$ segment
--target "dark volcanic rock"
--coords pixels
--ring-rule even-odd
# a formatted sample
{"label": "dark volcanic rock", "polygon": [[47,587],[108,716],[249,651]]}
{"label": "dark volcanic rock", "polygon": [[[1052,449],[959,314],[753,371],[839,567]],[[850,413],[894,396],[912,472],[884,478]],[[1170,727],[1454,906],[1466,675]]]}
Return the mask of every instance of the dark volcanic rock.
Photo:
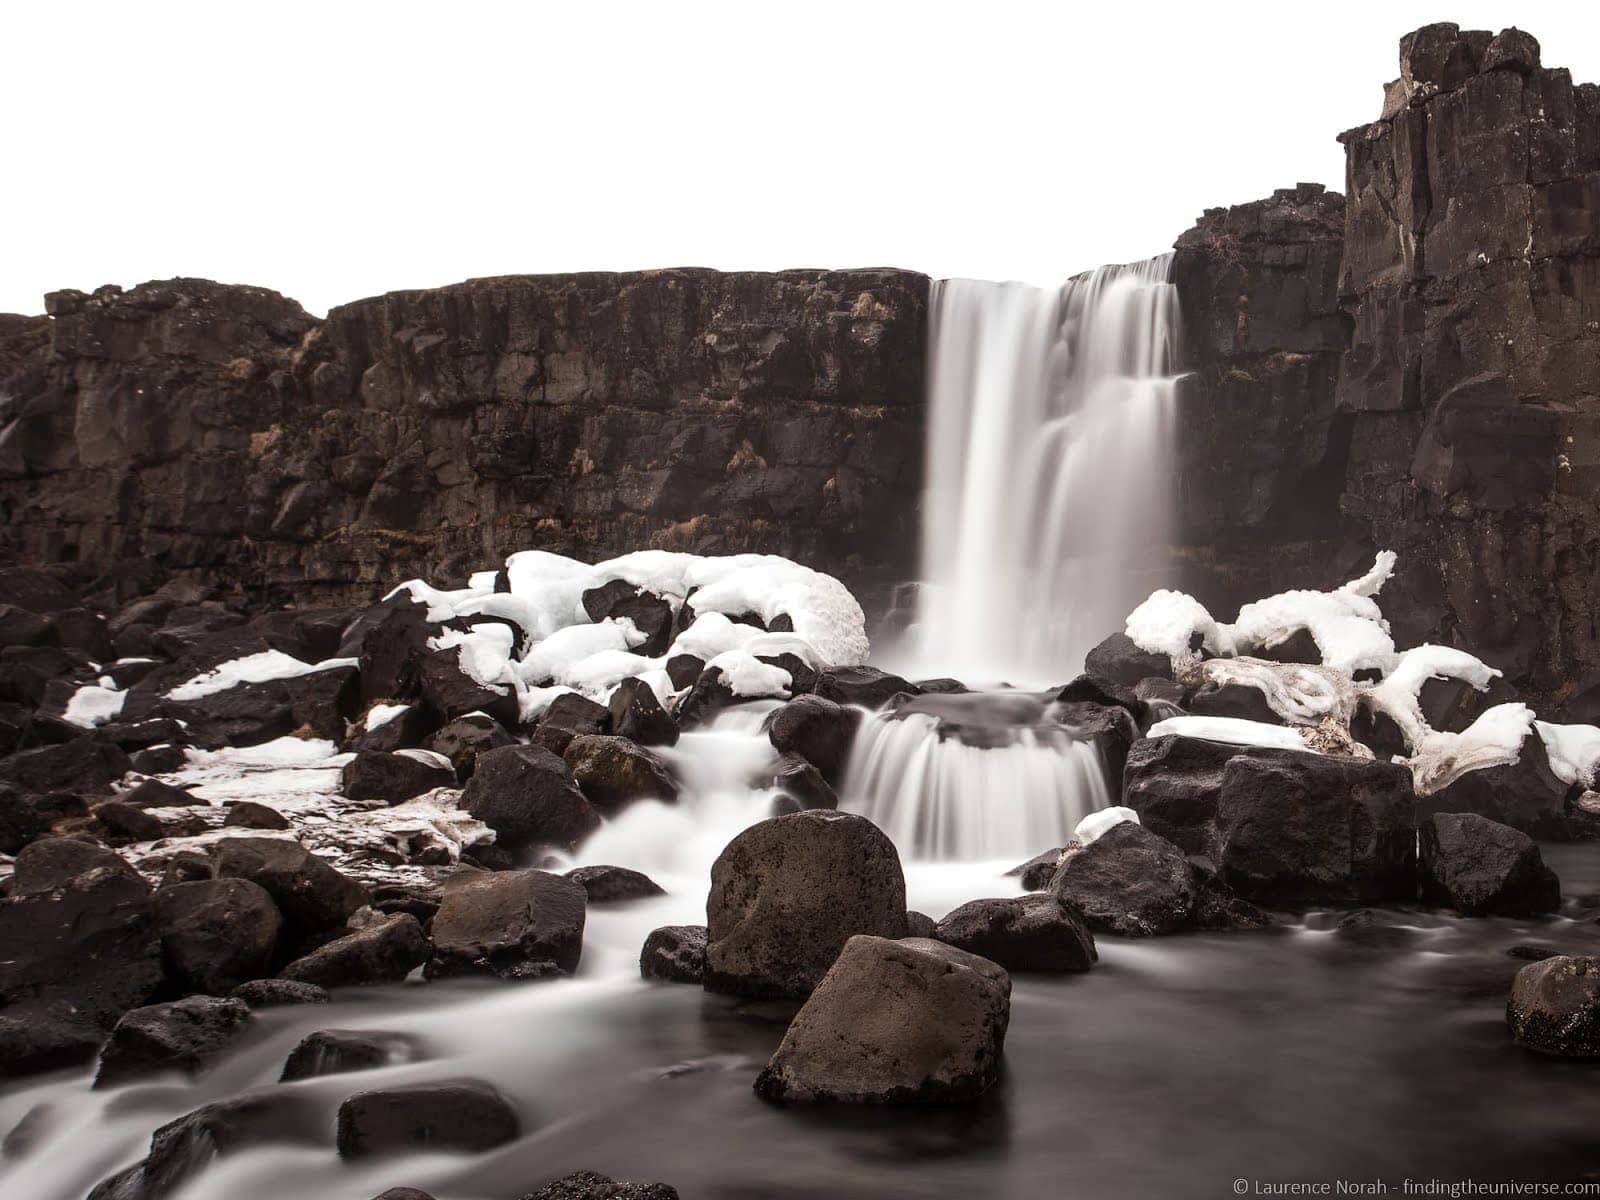
{"label": "dark volcanic rock", "polygon": [[962,905],[939,921],[933,936],[939,941],[990,960],[1009,971],[1086,971],[1098,960],[1093,935],[1081,919],[1050,894],[1032,894],[1013,898],[975,900]]}
{"label": "dark volcanic rock", "polygon": [[1475,814],[1436,814],[1423,820],[1418,828],[1419,864],[1422,898],[1429,903],[1450,907],[1468,916],[1500,915],[1529,916],[1555,911],[1560,906],[1560,881],[1544,863],[1537,845],[1524,833]]}
{"label": "dark volcanic rock", "polygon": [[1142,650],[1124,633],[1117,631],[1089,651],[1085,661],[1085,670],[1088,674],[1103,677],[1115,683],[1130,687],[1149,677],[1171,677],[1172,667],[1169,656]]}
{"label": "dark volcanic rock", "polygon": [[241,985],[230,993],[231,997],[245,1001],[253,1009],[308,1003],[328,1003],[331,998],[326,989],[315,985],[290,980],[270,979],[257,979]]}
{"label": "dark volcanic rock", "polygon": [[706,926],[664,926],[651,931],[643,945],[640,957],[640,973],[643,978],[698,984],[702,983],[705,971],[707,931]]}
{"label": "dark volcanic rock", "polygon": [[584,796],[563,760],[543,746],[519,745],[490,751],[479,757],[474,774],[461,794],[460,807],[486,823],[497,835],[500,843],[510,848],[532,845],[572,847],[600,826],[600,816]]}
{"label": "dark volcanic rock", "polygon": [[657,595],[637,588],[623,580],[613,580],[598,588],[589,589],[583,593],[581,601],[591,620],[597,622],[610,618],[630,620],[647,639],[633,651],[647,657],[658,657],[666,651],[671,643],[674,623],[674,614],[669,603]]}
{"label": "dark volcanic rock", "polygon": [[231,827],[276,830],[285,830],[292,827],[292,823],[283,814],[268,806],[250,801],[237,801],[228,805],[227,814],[223,823],[225,827]]}
{"label": "dark volcanic rock", "polygon": [[535,1192],[524,1196],[521,1200],[679,1200],[679,1193],[675,1188],[663,1183],[646,1184],[617,1181],[590,1171],[579,1171],[556,1180]]}
{"label": "dark volcanic rock", "polygon": [[762,821],[739,834],[713,864],[708,906],[707,989],[741,995],[798,997],[807,995],[827,971],[846,941],[861,932],[890,939],[904,936],[906,914],[904,878],[896,849],[883,833],[862,817],[817,809]]}
{"label": "dark volcanic rock", "polygon": [[357,1093],[339,1106],[336,1139],[339,1155],[347,1160],[379,1154],[430,1151],[481,1152],[515,1139],[522,1130],[515,1110],[495,1089],[476,1080],[414,1084]]}
{"label": "dark volcanic rock", "polygon": [[1139,740],[1130,750],[1125,764],[1122,804],[1136,811],[1145,827],[1178,845],[1185,853],[1210,856],[1215,854],[1217,802],[1224,769],[1233,759],[1245,754],[1271,758],[1279,752],[1181,736],[1170,735]]}
{"label": "dark volcanic rock", "polygon": [[432,651],[419,657],[414,664],[418,689],[424,702],[442,724],[474,712],[482,712],[503,725],[515,725],[519,718],[517,699],[510,689],[502,685],[486,685],[473,678],[460,664],[460,647]]}
{"label": "dark volcanic rock", "polygon": [[169,975],[188,989],[222,995],[245,982],[269,974],[283,922],[276,905],[264,889],[245,879],[227,878],[164,885],[155,895],[155,921]]}
{"label": "dark volcanic rock", "polygon": [[127,791],[120,794],[118,798],[123,803],[142,808],[205,807],[210,803],[186,789],[171,785],[157,779],[147,779]]}
{"label": "dark volcanic rock", "polygon": [[573,737],[588,734],[606,734],[611,732],[611,714],[608,708],[575,693],[563,693],[554,700],[540,718],[533,734],[533,741],[558,755],[562,754]]}
{"label": "dark volcanic rock", "polygon": [[1054,876],[1060,864],[1065,848],[1061,847],[1046,851],[1011,870],[1006,874],[1017,876],[1024,890],[1030,892],[1044,891]]}
{"label": "dark volcanic rock", "polygon": [[455,787],[457,782],[453,767],[435,760],[424,751],[398,751],[391,753],[360,752],[341,771],[341,790],[352,800],[382,800],[392,806],[439,787]]}
{"label": "dark volcanic rock", "polygon": [[313,1032],[302,1039],[289,1054],[280,1077],[281,1082],[371,1069],[410,1061],[417,1057],[418,1048],[414,1039],[406,1035],[382,1031],[330,1029]]}
{"label": "dark volcanic rock", "polygon": [[813,764],[831,786],[837,787],[841,780],[860,721],[860,712],[818,695],[795,697],[767,717],[766,728],[769,739],[780,754],[796,754]]}
{"label": "dark volcanic rock", "polygon": [[86,815],[87,807],[81,797],[69,792],[52,792],[42,795],[29,794],[5,785],[0,785],[0,853],[15,855],[27,844],[50,833],[57,821]]}
{"label": "dark volcanic rock", "polygon": [[1263,693],[1259,689],[1239,684],[1221,684],[1208,682],[1187,695],[1183,707],[1195,715],[1232,718],[1269,724],[1282,725],[1287,723],[1268,704]]}
{"label": "dark volcanic rock", "polygon": [[1245,898],[1267,903],[1369,902],[1413,898],[1416,889],[1415,804],[1410,771],[1401,765],[1286,751],[1275,757],[1237,756],[1224,767],[1217,808],[1218,864],[1226,884]]}
{"label": "dark volcanic rock", "polygon": [[325,988],[395,982],[402,980],[429,958],[430,944],[416,917],[406,913],[387,914],[359,914],[367,918],[351,932],[326,943],[304,956],[288,964],[279,974],[284,979],[313,984]]}
{"label": "dark volcanic rock", "polygon": [[1531,963],[1518,971],[1507,1004],[1507,1021],[1513,1038],[1522,1045],[1545,1054],[1580,1059],[1600,1058],[1600,960],[1592,957],[1557,956]]}
{"label": "dark volcanic rock", "polygon": [[576,868],[566,873],[565,877],[578,883],[583,887],[589,903],[606,903],[646,898],[667,893],[645,874],[630,869],[611,865],[592,865]]}
{"label": "dark volcanic rock", "polygon": [[65,1008],[29,1001],[0,1009],[0,1079],[23,1076],[78,1065],[94,1058],[105,1038],[105,1032],[93,1023],[77,1017]]}
{"label": "dark volcanic rock", "polygon": [[641,680],[629,677],[619,683],[609,699],[610,725],[612,732],[642,746],[675,745],[680,735],[677,724],[662,706],[653,689]]}
{"label": "dark volcanic rock", "polygon": [[469,779],[475,769],[478,755],[518,743],[494,718],[482,713],[471,713],[450,722],[427,739],[424,748],[449,759],[458,777],[463,780]]}
{"label": "dark volcanic rock", "polygon": [[569,974],[576,970],[582,951],[587,895],[581,883],[539,870],[460,875],[448,881],[431,928],[434,949],[426,970],[429,978],[461,974],[491,974],[514,978],[531,966],[546,962]]}
{"label": "dark volcanic rock", "polygon": [[23,791],[37,793],[64,791],[88,794],[102,793],[132,767],[128,756],[116,746],[91,737],[82,737],[72,741],[23,751],[0,760],[0,784],[9,784]]}
{"label": "dark volcanic rock", "polygon": [[769,1101],[917,1104],[967,1101],[981,1094],[996,1082],[1010,1011],[1010,978],[1000,966],[980,957],[935,941],[853,936],[792,1022],[780,1046],[756,1081],[756,1092]]}
{"label": "dark volcanic rock", "polygon": [[834,809],[838,807],[838,796],[817,767],[797,753],[789,752],[779,756],[768,774],[763,777],[762,784],[782,792],[780,799],[793,802],[786,811],[798,811],[806,809]]}
{"label": "dark volcanic rock", "polygon": [[1564,838],[1570,835],[1566,805],[1568,787],[1552,773],[1542,739],[1531,731],[1525,739],[1517,762],[1468,771],[1445,787],[1417,799],[1420,817],[1440,813],[1474,813],[1535,836]]}
{"label": "dark volcanic rock", "polygon": [[1124,822],[1112,827],[1089,845],[1066,856],[1049,883],[1049,894],[1063,905],[1080,914],[1093,931],[1135,937],[1169,934],[1194,927],[1201,900],[1201,884],[1193,868],[1179,848],[1138,823]]}
{"label": "dark volcanic rock", "polygon": [[871,709],[880,708],[895,695],[902,693],[917,694],[917,686],[898,676],[867,666],[833,668],[819,672],[813,690],[816,695],[839,704],[854,705]]}
{"label": "dark volcanic rock", "polygon": [[611,816],[636,800],[650,799],[672,802],[678,798],[679,786],[662,760],[622,736],[582,735],[571,739],[563,753],[563,758],[584,796],[599,813]]}
{"label": "dark volcanic rock", "polygon": [[349,917],[368,902],[367,889],[297,843],[288,839],[235,836],[220,841],[214,855],[218,876],[248,879],[260,885],[272,898],[293,931],[314,933],[342,926]]}
{"label": "dark volcanic rock", "polygon": [[117,1023],[101,1054],[95,1087],[114,1086],[150,1073],[176,1070],[192,1075],[201,1070],[242,1032],[251,1019],[249,1006],[239,999],[193,996],[182,1000],[135,1009],[125,1014]]}

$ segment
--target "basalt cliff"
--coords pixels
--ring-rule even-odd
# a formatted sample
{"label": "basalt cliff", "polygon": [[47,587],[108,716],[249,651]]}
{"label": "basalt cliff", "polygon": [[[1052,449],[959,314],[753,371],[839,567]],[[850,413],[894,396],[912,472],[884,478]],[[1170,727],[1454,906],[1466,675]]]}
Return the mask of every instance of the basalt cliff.
{"label": "basalt cliff", "polygon": [[[744,272],[675,271],[496,278],[357,301],[317,320],[277,293],[189,279],[50,295],[45,317],[0,316],[0,560],[58,567],[77,583],[193,574],[263,604],[364,601],[396,578],[461,576],[530,546],[591,558],[638,547],[784,553],[840,575],[872,601],[916,569],[929,311],[927,278],[899,270]],[[1403,575],[1385,601],[1399,641],[1457,644],[1503,667],[1522,692],[1578,719],[1600,716],[1600,628],[1592,595],[1600,543],[1600,89],[1543,65],[1533,37],[1432,25],[1407,36],[1378,120],[1347,132],[1345,194],[1303,184],[1261,201],[1210,211],[1177,241],[1175,264],[1190,372],[1180,389],[1178,554],[1187,586],[1216,611],[1312,577],[1336,584],[1381,546],[1399,551]]]}

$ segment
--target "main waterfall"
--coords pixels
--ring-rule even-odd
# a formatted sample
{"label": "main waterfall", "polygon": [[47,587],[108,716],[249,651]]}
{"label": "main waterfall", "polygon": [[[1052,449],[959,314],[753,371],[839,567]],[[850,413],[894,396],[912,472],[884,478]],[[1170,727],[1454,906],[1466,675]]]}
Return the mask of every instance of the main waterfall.
{"label": "main waterfall", "polygon": [[1103,267],[1053,290],[1015,284],[952,279],[933,284],[929,395],[930,417],[922,530],[922,573],[913,652],[920,665],[967,679],[1048,685],[1076,674],[1088,649],[1111,631],[1164,573],[1172,502],[1170,460],[1178,317],[1176,290],[1169,281],[1171,254],[1135,265]]}

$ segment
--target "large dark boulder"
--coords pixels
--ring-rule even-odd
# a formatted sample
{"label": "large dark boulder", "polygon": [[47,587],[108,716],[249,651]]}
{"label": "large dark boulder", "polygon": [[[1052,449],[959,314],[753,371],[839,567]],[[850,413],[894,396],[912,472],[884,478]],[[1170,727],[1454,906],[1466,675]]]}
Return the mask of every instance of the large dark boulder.
{"label": "large dark boulder", "polygon": [[859,816],[832,811],[813,810],[765,820],[745,830],[728,844],[713,866],[707,906],[708,937],[705,985],[709,990],[743,995],[800,997],[810,994],[851,936],[864,933],[890,939],[904,936],[906,915],[904,876],[895,846],[874,824]]}
{"label": "large dark boulder", "polygon": [[0,784],[8,784],[23,792],[40,793],[63,791],[89,795],[105,792],[114,781],[119,779],[132,768],[128,756],[117,746],[92,737],[81,737],[72,741],[22,751],[0,760]]}
{"label": "large dark boulder", "polygon": [[1271,758],[1250,755],[1234,757],[1224,768],[1217,805],[1217,863],[1225,884],[1247,899],[1270,904],[1363,903],[1410,899],[1416,894],[1415,803],[1410,770],[1397,764],[1287,751]]}
{"label": "large dark boulder", "polygon": [[542,746],[520,745],[490,751],[479,757],[474,774],[461,794],[460,806],[495,830],[499,843],[513,849],[532,844],[571,848],[599,827],[602,819],[584,796],[562,758]]}
{"label": "large dark boulder", "polygon": [[537,870],[458,875],[447,883],[431,927],[434,951],[425,968],[429,978],[465,974],[487,974],[518,978],[547,963],[568,974],[576,971],[582,951],[587,895],[579,882]]}
{"label": "large dark boulder", "polygon": [[524,1196],[521,1200],[679,1200],[679,1192],[674,1188],[662,1182],[646,1184],[615,1180],[592,1171],[583,1170],[557,1179],[535,1192]]}
{"label": "large dark boulder", "polygon": [[515,1110],[493,1087],[475,1080],[404,1085],[357,1093],[338,1108],[336,1139],[339,1156],[350,1160],[374,1155],[428,1151],[482,1152],[519,1137],[521,1125]]}
{"label": "large dark boulder", "polygon": [[647,937],[641,949],[640,972],[642,978],[697,984],[704,982],[707,935],[706,926],[664,926],[653,930]]}
{"label": "large dark boulder", "polygon": [[292,822],[280,812],[269,806],[246,800],[229,802],[223,824],[225,828],[245,828],[263,830],[287,830],[292,828]]}
{"label": "large dark boulder", "polygon": [[532,735],[533,741],[560,756],[574,737],[589,734],[605,734],[611,732],[611,713],[608,708],[574,692],[566,692],[556,697],[540,717]]}
{"label": "large dark boulder", "polygon": [[1055,703],[1050,709],[1051,719],[1075,741],[1092,743],[1099,751],[1102,773],[1110,795],[1117,796],[1122,793],[1126,761],[1130,750],[1141,734],[1134,715],[1125,706],[1104,704],[1088,701],[1069,701]]}
{"label": "large dark boulder", "polygon": [[231,997],[245,1001],[252,1009],[256,1009],[313,1003],[328,1003],[332,999],[327,990],[315,985],[288,980],[274,979],[259,979],[242,984],[230,993]]}
{"label": "large dark boulder", "polygon": [[1183,736],[1169,735],[1135,741],[1126,758],[1121,803],[1137,812],[1143,825],[1191,854],[1211,856],[1216,852],[1216,812],[1223,772],[1229,762],[1243,754],[1271,756],[1278,752]]}
{"label": "large dark boulder", "polygon": [[351,915],[369,902],[367,888],[345,875],[295,841],[281,838],[234,836],[220,841],[214,856],[218,878],[243,878],[259,884],[273,899],[293,934],[317,933],[342,926]]}
{"label": "large dark boulder", "polygon": [[671,643],[674,624],[674,614],[668,601],[654,594],[635,587],[623,580],[613,580],[601,586],[584,591],[580,601],[592,621],[599,622],[608,618],[630,620],[647,639],[633,651],[646,657],[657,657],[665,653]]}
{"label": "large dark boulder", "polygon": [[583,887],[589,903],[610,903],[648,898],[666,894],[664,889],[643,873],[615,865],[590,865],[572,869],[564,876]]}
{"label": "large dark boulder", "polygon": [[1561,899],[1559,878],[1544,863],[1537,844],[1524,833],[1475,814],[1433,814],[1418,826],[1419,874],[1423,901],[1457,910],[1466,916],[1532,916],[1557,910]]}
{"label": "large dark boulder", "polygon": [[666,711],[652,688],[640,679],[631,677],[622,680],[613,691],[608,702],[611,731],[618,736],[627,738],[642,746],[675,745],[679,737],[678,725]]}
{"label": "large dark boulder", "polygon": [[772,745],[781,754],[795,753],[816,767],[826,781],[835,788],[840,784],[861,719],[861,712],[819,695],[808,695],[794,698],[775,710],[767,719],[765,727]]}
{"label": "large dark boulder", "polygon": [[1192,690],[1186,695],[1183,705],[1186,711],[1195,715],[1236,719],[1275,725],[1286,725],[1285,719],[1271,708],[1263,692],[1258,688],[1236,683],[1219,683],[1208,680]]}
{"label": "large dark boulder", "polygon": [[133,1009],[118,1021],[102,1051],[94,1087],[114,1086],[156,1072],[179,1071],[193,1076],[205,1067],[241,1034],[252,1018],[249,1006],[239,999],[195,995],[181,1000]]}
{"label": "large dark boulder", "polygon": [[410,1061],[417,1057],[418,1047],[415,1039],[410,1036],[383,1031],[328,1029],[313,1032],[301,1040],[290,1053],[280,1076],[281,1082],[373,1069]]}
{"label": "large dark boulder", "polygon": [[1418,815],[1423,817],[1439,813],[1474,813],[1537,837],[1563,839],[1570,836],[1566,799],[1570,788],[1552,773],[1542,738],[1532,731],[1524,740],[1517,762],[1465,772],[1445,787],[1417,798]]}
{"label": "large dark boulder", "polygon": [[399,982],[427,960],[430,950],[429,941],[416,917],[407,913],[384,914],[360,913],[361,923],[349,933],[331,940],[285,966],[279,974],[281,978],[328,988]]}
{"label": "large dark boulder", "polygon": [[679,786],[664,761],[623,737],[611,735],[578,735],[571,740],[563,753],[563,759],[584,796],[597,812],[610,816],[635,801],[647,799],[675,802],[679,793]]}
{"label": "large dark boulder", "polygon": [[1506,1017],[1512,1036],[1518,1044],[1551,1056],[1584,1059],[1600,1058],[1600,958],[1558,955],[1527,965],[1518,971],[1508,999]]}
{"label": "large dark boulder", "polygon": [[899,693],[919,694],[916,685],[896,675],[869,666],[849,666],[819,671],[813,689],[814,694],[835,703],[873,709],[880,708]]}
{"label": "large dark boulder", "polygon": [[269,974],[284,921],[270,895],[258,885],[242,878],[225,878],[163,885],[155,894],[155,919],[169,976],[187,990],[224,994],[245,982]]}
{"label": "large dark boulder", "polygon": [[937,923],[933,936],[936,940],[992,961],[1009,971],[1039,972],[1086,971],[1098,960],[1093,934],[1081,918],[1050,894],[1036,893],[1018,897],[974,900],[960,906]]}
{"label": "large dark boulder", "polygon": [[402,750],[391,753],[360,752],[341,769],[341,789],[351,800],[379,800],[393,806],[439,787],[456,787],[457,781],[454,767],[427,752]]}
{"label": "large dark boulder", "polygon": [[58,791],[41,794],[28,793],[7,785],[0,785],[0,854],[16,855],[27,844],[50,833],[58,821],[86,815],[87,807],[83,799],[75,793]]}
{"label": "large dark boulder", "polygon": [[1109,636],[1089,652],[1085,660],[1085,672],[1130,687],[1147,678],[1156,677],[1171,678],[1172,666],[1169,655],[1141,650],[1125,633],[1117,632]]}
{"label": "large dark boulder", "polygon": [[421,698],[441,723],[447,723],[472,712],[481,712],[503,725],[514,725],[520,720],[516,695],[505,685],[486,685],[472,677],[460,664],[461,647],[451,647],[430,652],[418,658],[414,664]]}
{"label": "large dark boulder", "polygon": [[837,809],[838,795],[817,767],[797,753],[780,754],[760,780],[761,784],[780,792],[773,815],[808,809]]}
{"label": "large dark boulder", "polygon": [[104,1029],[72,1012],[68,1006],[26,1001],[0,1008],[0,1080],[75,1066],[93,1059],[105,1038]]}
{"label": "large dark boulder", "polygon": [[342,654],[357,653],[363,702],[407,700],[417,696],[416,661],[429,652],[428,641],[438,630],[427,619],[427,607],[406,596],[397,596],[362,617],[345,635],[346,648],[354,636],[359,636],[358,651],[342,648]]}
{"label": "large dark boulder", "polygon": [[779,1047],[757,1079],[754,1089],[765,1099],[777,1102],[836,1102],[882,1104],[923,1104],[968,1101],[980,1095],[996,1082],[1010,1013],[1010,980],[1005,970],[991,961],[933,940],[852,936],[792,1022]]}
{"label": "large dark boulder", "polygon": [[498,721],[484,713],[469,713],[447,724],[429,737],[424,744],[425,749],[444,756],[450,761],[458,777],[463,780],[469,779],[474,772],[478,756],[489,751],[517,744],[516,740]]}
{"label": "large dark boulder", "polygon": [[1089,845],[1065,856],[1049,883],[1049,895],[1081,916],[1094,932],[1133,937],[1163,935],[1193,928],[1197,922],[1203,889],[1195,870],[1180,848],[1140,824],[1125,821],[1112,827]]}

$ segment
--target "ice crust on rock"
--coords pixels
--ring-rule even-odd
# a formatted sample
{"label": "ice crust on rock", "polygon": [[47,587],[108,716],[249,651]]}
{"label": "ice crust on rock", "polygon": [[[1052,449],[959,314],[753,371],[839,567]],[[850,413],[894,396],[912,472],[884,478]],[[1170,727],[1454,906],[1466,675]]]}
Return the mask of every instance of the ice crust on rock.
{"label": "ice crust on rock", "polygon": [[126,692],[116,688],[109,677],[102,677],[97,683],[80,687],[69,700],[62,715],[62,721],[86,729],[92,729],[111,720],[120,714],[127,697]]}
{"label": "ice crust on rock", "polygon": [[1310,746],[1300,732],[1294,728],[1236,718],[1185,715],[1167,718],[1152,725],[1147,736],[1153,738],[1171,735],[1190,737],[1238,745],[1288,749],[1309,750]]}
{"label": "ice crust on rock", "polygon": [[1544,745],[1553,775],[1568,785],[1579,784],[1587,791],[1595,788],[1597,770],[1600,766],[1600,729],[1593,725],[1571,724],[1554,724],[1536,720],[1533,725]]}
{"label": "ice crust on rock", "polygon": [[357,665],[356,658],[336,658],[317,663],[307,663],[279,650],[270,649],[224,662],[172,689],[166,695],[168,699],[179,701],[195,701],[245,683],[257,683],[297,677],[332,668]]}
{"label": "ice crust on rock", "polygon": [[1112,806],[1089,814],[1078,823],[1073,832],[1073,839],[1086,847],[1116,825],[1126,822],[1140,824],[1140,819],[1136,811],[1130,808],[1121,806]]}

